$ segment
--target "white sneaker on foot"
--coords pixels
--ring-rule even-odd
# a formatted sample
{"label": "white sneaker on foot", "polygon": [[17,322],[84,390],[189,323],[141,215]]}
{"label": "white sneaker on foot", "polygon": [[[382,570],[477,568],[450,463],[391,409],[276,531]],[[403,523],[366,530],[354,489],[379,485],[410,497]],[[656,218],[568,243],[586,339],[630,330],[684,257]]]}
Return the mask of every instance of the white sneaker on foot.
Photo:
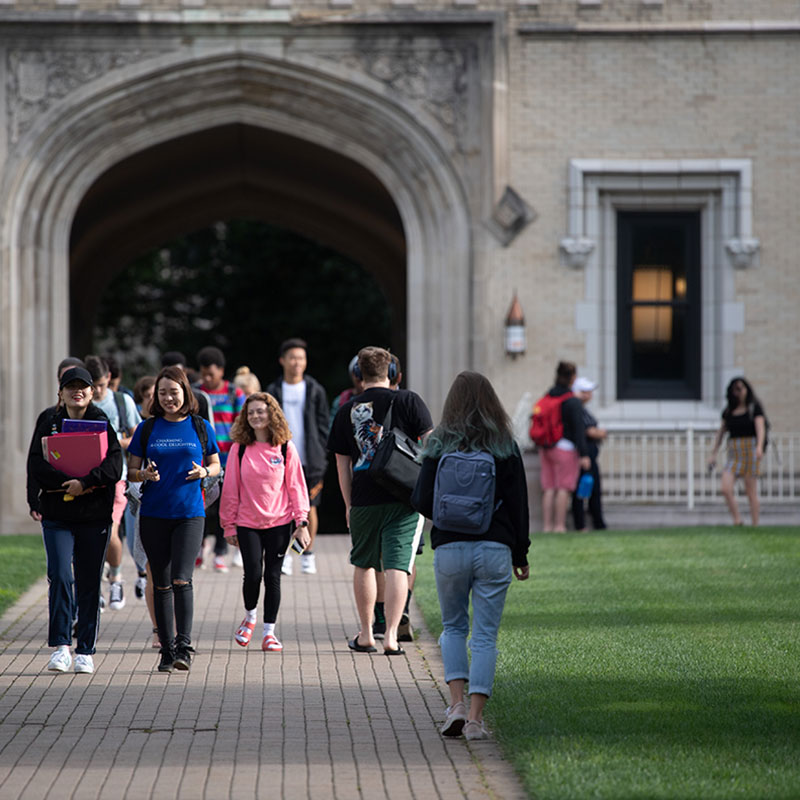
{"label": "white sneaker on foot", "polygon": [[94,671],[93,659],[91,655],[77,654],[74,660],[74,673],[81,673],[92,674]]}
{"label": "white sneaker on foot", "polygon": [[315,554],[311,553],[305,553],[300,556],[301,562],[301,572],[304,574],[317,574],[317,569],[315,563]]}
{"label": "white sneaker on foot", "polygon": [[458,702],[446,710],[446,718],[440,730],[442,736],[455,737],[460,736],[464,728],[467,717],[466,708],[464,702]]}
{"label": "white sneaker on foot", "polygon": [[281,573],[287,576],[291,576],[293,571],[292,557],[287,554],[284,558],[283,563],[281,569]]}
{"label": "white sneaker on foot", "polygon": [[463,727],[463,732],[465,737],[468,741],[481,740],[489,739],[489,734],[482,721],[472,720],[468,720]]}
{"label": "white sneaker on foot", "polygon": [[125,607],[125,602],[122,581],[117,581],[110,584],[109,607],[113,610],[120,610]]}
{"label": "white sneaker on foot", "polygon": [[216,556],[213,564],[215,572],[224,573],[228,573],[228,568],[226,565],[222,556]]}
{"label": "white sneaker on foot", "polygon": [[240,568],[243,568],[243,562],[241,552],[238,548],[235,548],[233,554],[231,561],[232,566]]}
{"label": "white sneaker on foot", "polygon": [[67,672],[72,664],[72,657],[68,646],[61,646],[56,649],[51,656],[47,666],[47,671],[60,672]]}

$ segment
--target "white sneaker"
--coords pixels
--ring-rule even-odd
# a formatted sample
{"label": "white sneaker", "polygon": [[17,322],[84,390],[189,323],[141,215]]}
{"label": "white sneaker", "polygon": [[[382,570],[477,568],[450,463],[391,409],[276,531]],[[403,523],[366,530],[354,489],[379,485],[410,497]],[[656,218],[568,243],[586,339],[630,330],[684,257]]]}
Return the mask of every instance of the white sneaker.
{"label": "white sneaker", "polygon": [[47,668],[48,671],[59,672],[67,672],[72,664],[72,657],[68,646],[61,646],[56,649],[51,656]]}
{"label": "white sneaker", "polygon": [[301,571],[305,574],[317,574],[317,569],[315,563],[315,554],[311,553],[306,553],[301,556]]}
{"label": "white sneaker", "polygon": [[232,566],[240,568],[243,568],[243,562],[241,552],[238,548],[235,548],[231,561]]}
{"label": "white sneaker", "polygon": [[293,571],[292,557],[287,554],[284,558],[283,563],[281,569],[281,573],[287,576],[291,576]]}
{"label": "white sneaker", "polygon": [[488,739],[489,735],[488,731],[485,727],[483,721],[469,720],[464,725],[463,732],[465,739],[471,741]]}
{"label": "white sneaker", "polygon": [[91,655],[76,654],[74,661],[74,673],[81,673],[92,674],[94,671],[93,659]]}
{"label": "white sneaker", "polygon": [[125,601],[122,583],[122,581],[117,581],[110,584],[109,607],[113,610],[121,610],[125,605]]}
{"label": "white sneaker", "polygon": [[147,582],[146,576],[140,576],[136,578],[135,589],[135,594],[137,599],[141,599],[145,598]]}
{"label": "white sneaker", "polygon": [[228,569],[222,556],[216,556],[213,563],[214,571],[220,573],[227,573]]}

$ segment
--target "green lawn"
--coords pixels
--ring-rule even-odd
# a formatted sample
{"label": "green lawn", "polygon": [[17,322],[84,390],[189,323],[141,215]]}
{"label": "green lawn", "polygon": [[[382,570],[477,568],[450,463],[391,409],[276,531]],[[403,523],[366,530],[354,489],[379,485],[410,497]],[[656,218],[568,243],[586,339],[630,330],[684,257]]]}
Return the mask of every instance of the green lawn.
{"label": "green lawn", "polygon": [[[501,629],[495,692],[487,707],[487,720],[532,797],[538,800],[595,798],[642,799],[738,798],[776,800],[800,797],[800,528],[683,528],[656,531],[534,536],[531,551],[532,579],[511,586]],[[432,553],[428,547],[421,561],[415,598],[423,605],[428,627],[438,636],[441,626],[432,570]]]}
{"label": "green lawn", "polygon": [[34,581],[46,573],[46,560],[41,535],[10,535],[0,537],[0,616],[6,611]]}

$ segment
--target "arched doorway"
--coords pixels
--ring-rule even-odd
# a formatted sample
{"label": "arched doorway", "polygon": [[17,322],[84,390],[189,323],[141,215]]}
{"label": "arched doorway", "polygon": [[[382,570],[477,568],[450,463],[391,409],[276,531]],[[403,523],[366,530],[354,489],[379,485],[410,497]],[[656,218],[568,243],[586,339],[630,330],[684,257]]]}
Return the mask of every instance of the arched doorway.
{"label": "arched doorway", "polygon": [[[134,155],[196,133],[239,126],[288,136],[303,143],[349,159],[384,188],[396,209],[405,235],[405,317],[408,383],[438,409],[454,372],[469,366],[472,314],[470,299],[473,252],[469,210],[462,182],[434,122],[381,91],[380,84],[365,76],[344,83],[338,75],[233,49],[208,55],[169,55],[93,81],[47,113],[31,130],[3,176],[1,216],[5,246],[4,292],[9,310],[2,322],[2,446],[9,457],[0,472],[0,530],[14,530],[29,518],[21,487],[24,477],[24,460],[35,415],[54,395],[55,366],[63,355],[70,330],[70,232],[83,230],[76,215],[100,176]],[[74,237],[73,264],[94,264],[103,245],[87,234]],[[144,235],[147,226],[129,218],[125,224]],[[377,237],[387,254],[392,235]]]}

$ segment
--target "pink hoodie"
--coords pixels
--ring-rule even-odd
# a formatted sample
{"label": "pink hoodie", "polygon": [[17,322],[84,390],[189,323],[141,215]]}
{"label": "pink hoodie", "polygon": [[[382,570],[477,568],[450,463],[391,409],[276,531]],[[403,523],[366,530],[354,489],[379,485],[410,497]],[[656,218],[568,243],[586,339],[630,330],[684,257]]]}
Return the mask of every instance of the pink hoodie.
{"label": "pink hoodie", "polygon": [[307,488],[301,462],[294,444],[290,441],[287,445],[287,457],[285,466],[280,446],[257,442],[247,445],[245,449],[240,472],[238,451],[241,445],[234,442],[227,461],[220,502],[220,520],[226,536],[236,535],[236,525],[256,529],[265,529],[283,525],[293,520],[298,523],[307,519],[310,506]]}

